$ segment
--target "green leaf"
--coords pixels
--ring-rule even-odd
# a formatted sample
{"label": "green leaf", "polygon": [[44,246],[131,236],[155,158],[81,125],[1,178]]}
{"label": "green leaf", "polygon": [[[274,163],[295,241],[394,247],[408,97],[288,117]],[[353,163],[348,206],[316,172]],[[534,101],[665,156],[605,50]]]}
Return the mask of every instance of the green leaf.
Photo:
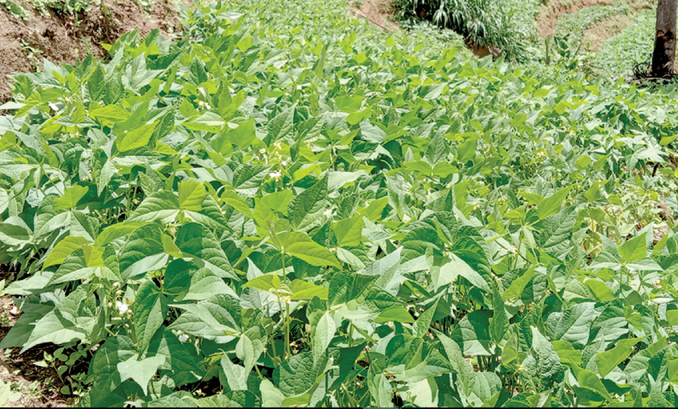
{"label": "green leaf", "polygon": [[226,203],[231,206],[236,210],[244,214],[250,218],[254,219],[254,214],[245,201],[238,193],[229,190],[225,190],[221,195],[221,199]]}
{"label": "green leaf", "polygon": [[326,266],[341,267],[335,256],[326,248],[313,241],[307,234],[300,232],[289,232],[278,235],[284,252],[300,259],[312,265],[321,267]]}
{"label": "green leaf", "polygon": [[186,223],[177,230],[176,243],[183,253],[195,256],[204,261],[206,267],[219,277],[224,278],[240,279],[235,273],[224,251],[221,247],[214,234],[210,229],[198,223]]}
{"label": "green leaf", "polygon": [[[110,406],[116,401],[111,399],[112,392],[123,382],[116,364],[126,361],[137,354],[134,353],[135,347],[129,338],[122,336],[111,336],[105,340],[103,344],[96,352],[91,363],[93,378],[93,384],[89,394],[91,400],[90,405],[99,407]],[[120,404],[124,404],[124,399]]]}
{"label": "green leaf", "polygon": [[297,396],[308,392],[316,381],[317,376],[319,375],[314,365],[313,357],[311,351],[306,351],[293,356],[281,364],[275,367],[273,374],[273,381],[284,394],[288,397]]}
{"label": "green leaf", "polygon": [[389,407],[393,407],[393,390],[391,384],[381,371],[373,364],[368,368],[367,381],[368,389],[373,399],[374,405],[376,407],[381,407],[385,408]]}
{"label": "green leaf", "polygon": [[490,332],[493,340],[496,344],[500,344],[510,327],[508,315],[507,315],[503,298],[496,287],[493,290],[492,302],[493,308],[493,317],[490,323]]}
{"label": "green leaf", "polygon": [[103,166],[97,182],[97,195],[101,195],[104,190],[109,183],[112,177],[116,170],[115,166],[112,161],[108,160]]}
{"label": "green leaf", "polygon": [[105,75],[103,69],[98,65],[90,76],[89,80],[87,82],[87,87],[91,100],[94,101],[98,100],[105,92]]}
{"label": "green leaf", "polygon": [[546,385],[554,381],[558,382],[562,376],[562,368],[558,354],[552,344],[540,333],[536,327],[532,327],[532,337],[533,341],[532,348],[536,354],[538,374],[542,385]]}
{"label": "green leaf", "polygon": [[171,373],[171,377],[177,386],[180,386],[199,381],[205,374],[205,366],[192,343],[188,342],[181,342],[173,332],[163,327],[153,339],[149,347],[147,356],[161,356],[165,358],[165,363],[159,367],[161,377],[165,373]]}
{"label": "green leaf", "polygon": [[222,279],[207,268],[201,268],[194,273],[191,278],[188,293],[181,300],[205,300],[217,294],[230,294],[234,296],[237,295],[235,293]]}
{"label": "green leaf", "polygon": [[4,406],[7,402],[11,402],[18,401],[23,395],[19,392],[13,392],[11,389],[10,384],[5,383],[0,379],[0,406]]}
{"label": "green leaf", "polygon": [[248,375],[246,372],[244,367],[235,364],[230,360],[226,354],[221,359],[221,366],[224,372],[228,385],[231,390],[238,391],[247,391],[247,379]]}
{"label": "green leaf", "polygon": [[312,349],[314,362],[319,362],[320,358],[324,354],[333,338],[337,328],[334,321],[329,312],[325,312],[320,319],[314,331]]}
{"label": "green leaf", "polygon": [[157,224],[149,224],[134,230],[120,250],[119,253],[119,266],[122,278],[127,279],[142,276],[149,272],[164,266],[168,257],[164,250],[164,246],[162,242],[162,232]]}
{"label": "green leaf", "polygon": [[359,246],[362,238],[362,230],[365,224],[361,216],[355,216],[348,219],[344,219],[338,222],[333,227],[338,246]]}
{"label": "green leaf", "polygon": [[127,360],[122,362],[118,362],[116,366],[120,375],[121,380],[132,379],[142,388],[144,394],[148,395],[148,384],[150,380],[156,373],[158,369],[165,361],[165,356],[158,356],[145,358],[139,361],[137,353]]}
{"label": "green leaf", "polygon": [[644,233],[632,239],[627,241],[619,246],[619,253],[625,263],[632,263],[643,259],[647,257],[648,251],[646,243],[646,234],[648,233]]}
{"label": "green leaf", "polygon": [[151,124],[142,126],[131,131],[124,131],[124,137],[116,139],[116,147],[119,152],[125,152],[146,146],[150,140],[154,130],[158,123],[157,121]]}
{"label": "green leaf", "polygon": [[129,217],[128,221],[145,222],[149,222],[157,220],[162,221],[167,221],[174,218],[179,214],[180,204],[176,195],[170,192],[159,192],[144,199],[137,208],[133,211]]}
{"label": "green leaf", "polygon": [[53,210],[56,211],[69,210],[76,207],[78,202],[85,196],[89,189],[85,187],[77,185],[74,185],[66,190],[63,196],[54,199],[52,203],[53,205]]}
{"label": "green leaf", "polygon": [[194,119],[188,122],[184,122],[182,125],[186,128],[193,130],[200,131],[204,131],[213,133],[217,133],[221,132],[224,125],[226,123],[221,116],[213,112],[205,112],[205,113]]}
{"label": "green leaf", "polygon": [[433,304],[425,311],[420,315],[412,327],[414,336],[421,338],[425,336],[430,331],[430,327],[433,320],[434,315],[440,300],[438,297]]}
{"label": "green leaf", "polygon": [[632,338],[630,339],[623,339],[618,342],[614,348],[596,355],[596,362],[600,376],[604,378],[613,369],[629,357],[633,351],[633,347],[639,342],[640,342],[645,338]]}
{"label": "green leaf", "polygon": [[178,194],[179,192],[179,204],[180,208],[199,212],[202,210],[202,203],[206,195],[205,186],[198,182],[193,180],[187,180],[179,183]]}
{"label": "green leaf", "polygon": [[262,291],[269,292],[274,292],[282,287],[282,283],[279,278],[277,274],[271,273],[272,274],[267,274],[256,277],[250,280],[246,283],[241,286],[248,287],[257,289]]}
{"label": "green leaf", "polygon": [[374,320],[375,323],[379,324],[391,322],[410,323],[414,323],[415,321],[408,311],[403,307],[399,305],[394,305],[382,311]]}
{"label": "green leaf", "polygon": [[146,280],[140,286],[135,297],[133,312],[134,329],[138,344],[138,350],[143,354],[150,344],[151,340],[155,334],[162,325],[168,311],[167,298],[152,281]]}
{"label": "green leaf", "polygon": [[322,300],[327,300],[328,296],[328,288],[322,287],[299,279],[295,279],[289,286],[290,290],[292,293],[291,300],[309,300],[313,298],[313,297],[317,297]]}
{"label": "green leaf", "polygon": [[602,282],[598,280],[594,279],[588,279],[584,283],[594,295],[599,302],[607,302],[612,301],[615,297],[613,291],[606,285]]}
{"label": "green leaf", "polygon": [[538,211],[538,216],[540,220],[546,219],[548,217],[555,214],[560,213],[562,205],[573,186],[568,187],[558,191],[552,195],[544,199],[540,205]]}
{"label": "green leaf", "polygon": [[328,192],[328,180],[326,176],[304,191],[291,200],[288,206],[288,218],[293,228],[299,230],[312,228],[319,223],[319,220],[326,207],[325,199]]}
{"label": "green leaf", "polygon": [[76,250],[82,248],[84,244],[89,243],[86,238],[78,236],[67,236],[54,247],[45,260],[43,267],[44,268],[63,263],[67,256]]}
{"label": "green leaf", "polygon": [[352,113],[357,112],[360,108],[363,101],[363,97],[359,96],[352,96],[346,95],[344,96],[336,97],[335,100],[338,110],[348,113]]}

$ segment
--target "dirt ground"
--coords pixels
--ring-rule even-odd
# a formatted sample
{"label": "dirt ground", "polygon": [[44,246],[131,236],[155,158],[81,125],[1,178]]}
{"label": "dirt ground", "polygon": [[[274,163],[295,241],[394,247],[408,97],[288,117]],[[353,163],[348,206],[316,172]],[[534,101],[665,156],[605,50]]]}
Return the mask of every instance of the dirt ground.
{"label": "dirt ground", "polygon": [[356,3],[352,2],[350,8],[354,13],[385,29],[394,31],[399,29],[399,25],[392,19],[393,14],[391,2],[388,0],[362,0],[360,7],[356,7]]}
{"label": "dirt ground", "polygon": [[581,9],[592,6],[599,5],[611,5],[613,0],[574,0],[563,5],[560,0],[549,0],[540,7],[540,11],[536,19],[540,36],[544,38],[554,34],[557,19],[565,15],[574,13]]}
{"label": "dirt ground", "polygon": [[592,25],[585,31],[582,37],[582,43],[590,45],[590,50],[594,51],[598,51],[605,42],[612,37],[622,32],[626,28],[634,23],[634,19],[625,14],[611,16],[608,18]]}
{"label": "dirt ground", "polygon": [[[45,348],[35,348],[22,355],[17,354],[21,348],[13,348],[5,350],[0,350],[0,381],[11,386],[12,390],[21,394],[21,398],[16,401],[5,402],[3,406],[12,407],[64,407],[69,406],[73,403],[73,399],[62,395],[59,390],[62,386],[57,373],[52,367],[39,367],[34,363],[43,360],[44,352],[53,353],[56,348],[55,346],[49,346]],[[10,296],[1,296],[0,301],[0,340],[5,336],[16,322],[21,313]]]}
{"label": "dirt ground", "polygon": [[12,15],[3,8],[0,9],[0,103],[9,100],[11,90],[7,73],[34,71],[41,68],[43,57],[55,63],[73,63],[84,58],[90,50],[98,58],[106,56],[106,51],[98,44],[102,42],[111,44],[124,33],[138,29],[143,36],[156,27],[166,37],[181,29],[173,5],[166,0],[158,0],[153,3],[150,10],[150,16],[136,3],[131,0],[103,0],[111,15],[105,15],[99,6],[94,6],[88,14],[78,16],[77,22],[73,15],[57,15],[50,10],[46,17],[26,3],[21,5],[30,13],[27,21]]}

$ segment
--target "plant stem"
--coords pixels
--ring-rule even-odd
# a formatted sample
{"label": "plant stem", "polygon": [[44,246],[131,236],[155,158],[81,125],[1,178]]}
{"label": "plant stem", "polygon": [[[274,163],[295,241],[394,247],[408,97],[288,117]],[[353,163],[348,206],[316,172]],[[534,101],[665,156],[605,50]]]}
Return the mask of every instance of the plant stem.
{"label": "plant stem", "polygon": [[289,334],[289,322],[290,324],[289,315],[289,302],[290,301],[286,300],[285,305],[285,325],[284,329],[285,333],[285,341],[286,359],[290,357],[291,357],[290,345]]}

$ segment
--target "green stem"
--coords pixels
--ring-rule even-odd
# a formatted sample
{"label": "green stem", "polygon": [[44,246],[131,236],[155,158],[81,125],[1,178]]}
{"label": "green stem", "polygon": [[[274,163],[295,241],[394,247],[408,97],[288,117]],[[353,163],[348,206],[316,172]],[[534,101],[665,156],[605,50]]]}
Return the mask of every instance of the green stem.
{"label": "green stem", "polygon": [[289,326],[290,322],[289,315],[290,317],[289,306],[289,301],[286,300],[285,307],[286,305],[285,314],[285,343],[286,355],[286,359],[290,357],[291,357],[290,345],[289,332]]}
{"label": "green stem", "polygon": [[353,326],[352,322],[350,322],[349,325],[348,342],[348,348],[351,348],[352,346],[353,327]]}

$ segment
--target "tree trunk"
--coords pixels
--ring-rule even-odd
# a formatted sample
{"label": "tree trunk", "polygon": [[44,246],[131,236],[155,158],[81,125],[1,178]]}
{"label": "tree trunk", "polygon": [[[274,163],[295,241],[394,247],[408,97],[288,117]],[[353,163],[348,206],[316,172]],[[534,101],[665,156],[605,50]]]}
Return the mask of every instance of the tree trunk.
{"label": "tree trunk", "polygon": [[674,66],[676,46],[676,22],[677,4],[678,0],[659,0],[657,8],[656,31],[655,45],[652,59],[651,74],[656,77],[662,77],[670,75],[674,72]]}

